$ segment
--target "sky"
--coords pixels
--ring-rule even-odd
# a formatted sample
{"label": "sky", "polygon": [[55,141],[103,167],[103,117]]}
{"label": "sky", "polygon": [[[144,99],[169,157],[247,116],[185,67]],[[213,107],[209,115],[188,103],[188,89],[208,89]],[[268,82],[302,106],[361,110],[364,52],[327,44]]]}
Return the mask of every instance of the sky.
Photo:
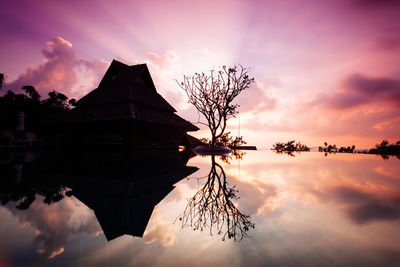
{"label": "sky", "polygon": [[[254,85],[237,98],[240,115],[230,121],[229,130],[236,136],[240,123],[240,133],[249,144],[268,149],[276,142],[294,140],[313,146],[322,145],[325,141],[342,146],[355,144],[359,148],[370,148],[385,138],[392,142],[400,140],[400,28],[400,0],[352,0],[320,1],[316,0],[242,1],[121,1],[91,0],[85,1],[3,0],[0,12],[0,72],[6,74],[6,86],[2,90],[19,91],[22,85],[33,84],[43,97],[52,89],[77,99],[95,89],[113,58],[128,64],[147,63],[159,93],[171,103],[182,117],[193,122],[197,121],[197,112],[188,104],[183,91],[177,86],[175,79],[180,80],[186,75],[227,65],[240,64],[249,68],[249,75],[255,78]],[[203,127],[195,136],[200,137],[209,135]]]}

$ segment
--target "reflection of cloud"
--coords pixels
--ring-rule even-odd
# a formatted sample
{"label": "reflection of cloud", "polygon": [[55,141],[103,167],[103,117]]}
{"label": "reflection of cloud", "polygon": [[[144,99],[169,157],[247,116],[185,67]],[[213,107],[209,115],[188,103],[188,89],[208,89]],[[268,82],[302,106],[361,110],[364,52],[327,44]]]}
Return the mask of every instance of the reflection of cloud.
{"label": "reflection of cloud", "polygon": [[47,44],[50,50],[43,50],[44,63],[36,67],[32,66],[28,66],[25,72],[20,75],[17,79],[6,86],[13,90],[19,90],[22,86],[27,85],[35,86],[38,91],[44,96],[48,91],[55,90],[63,93],[70,97],[78,97],[83,95],[95,87],[104,73],[108,65],[107,63],[101,60],[95,60],[91,61],[80,59],[72,47],[71,43],[60,37],[56,37],[47,42]]}
{"label": "reflection of cloud", "polygon": [[162,219],[160,214],[156,208],[153,212],[151,219],[151,224],[146,230],[143,237],[144,242],[148,244],[158,241],[161,242],[164,247],[171,246],[175,241],[175,235],[179,228],[175,224],[171,224],[171,222]]}
{"label": "reflection of cloud", "polygon": [[[336,204],[344,215],[356,224],[366,224],[375,221],[388,221],[400,219],[400,177],[398,172],[394,171],[397,167],[397,163],[394,159],[383,164],[375,158],[367,156],[354,160],[355,155],[336,155],[340,160],[335,159],[317,160],[308,160],[294,164],[288,164],[282,163],[269,165],[270,169],[278,173],[284,179],[288,181],[288,190],[297,194],[307,201],[314,201],[317,203],[325,205],[329,204]],[[388,171],[375,171],[383,168]]]}
{"label": "reflection of cloud", "polygon": [[[271,179],[272,173],[269,173],[264,164],[247,164],[245,169],[241,171],[240,175],[238,176],[236,166],[229,164],[225,164],[224,169],[227,175],[229,186],[234,186],[237,191],[238,189],[237,195],[239,198],[237,201],[238,209],[242,212],[250,216],[259,215],[266,215],[275,210],[278,197],[280,191],[277,184]],[[247,157],[245,154],[244,160],[246,163]],[[247,171],[251,169],[251,173]]]}
{"label": "reflection of cloud", "polygon": [[380,174],[384,175],[388,177],[391,177],[395,179],[400,179],[400,170],[395,168],[391,168],[386,166],[379,166],[373,169]]}
{"label": "reflection of cloud", "polygon": [[329,194],[333,200],[342,204],[348,215],[354,222],[361,224],[376,220],[394,220],[400,218],[400,198],[394,198],[390,196],[382,195],[371,192],[364,192],[359,189],[343,186],[328,189]]}
{"label": "reflection of cloud", "polygon": [[354,207],[350,207],[348,214],[351,219],[356,222],[360,224],[368,223],[372,221],[393,220],[400,219],[400,199],[390,199],[382,200],[374,199],[367,202],[361,203]]}
{"label": "reflection of cloud", "polygon": [[[336,219],[341,218],[337,213],[342,214],[344,218],[356,224],[369,224],[375,222],[389,222],[400,219],[400,175],[397,158],[384,161],[375,156],[371,155],[337,154],[327,158],[321,153],[301,153],[297,158],[283,157],[278,158],[274,155],[260,157],[267,152],[248,153],[240,170],[241,178],[235,178],[233,184],[237,185],[240,197],[239,203],[241,209],[246,212],[251,211],[253,215],[255,210],[259,214],[266,214],[273,209],[275,214],[285,210],[285,206],[282,207],[282,201],[287,201],[287,196],[294,196],[296,202],[309,204],[313,207],[327,211]],[[271,212],[269,218],[274,217]],[[262,211],[265,204],[265,212]]]}
{"label": "reflection of cloud", "polygon": [[85,233],[93,235],[101,231],[93,212],[73,197],[67,197],[59,202],[48,205],[44,204],[40,196],[37,196],[38,199],[34,202],[28,210],[23,211],[15,209],[12,205],[6,207],[17,217],[20,222],[21,226],[29,225],[36,230],[36,235],[33,243],[37,246],[37,252],[42,255],[48,258],[52,258],[60,254],[64,251],[64,245],[74,236],[81,233]]}
{"label": "reflection of cloud", "polygon": [[251,215],[257,215],[261,214],[265,215],[274,210],[275,208],[273,203],[278,193],[278,187],[272,184],[268,184],[258,181],[250,183],[246,182],[239,181],[235,181],[231,183],[233,183],[239,191],[238,195],[240,196],[239,202],[239,206],[240,210],[247,214]]}
{"label": "reflection of cloud", "polygon": [[338,187],[331,188],[330,193],[332,194],[334,198],[340,199],[342,202],[349,203],[368,201],[371,199],[371,196],[367,193],[361,191],[354,188],[353,188],[342,186]]}

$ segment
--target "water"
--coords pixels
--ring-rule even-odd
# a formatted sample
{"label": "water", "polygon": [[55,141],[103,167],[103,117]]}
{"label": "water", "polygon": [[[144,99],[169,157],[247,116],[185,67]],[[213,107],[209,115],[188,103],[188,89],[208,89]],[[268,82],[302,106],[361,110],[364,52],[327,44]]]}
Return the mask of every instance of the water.
{"label": "water", "polygon": [[[400,260],[400,161],[394,157],[386,160],[374,155],[306,153],[297,154],[293,157],[266,151],[247,151],[241,160],[202,157],[179,153],[153,152],[85,154],[65,154],[56,152],[1,154],[1,199],[4,205],[0,207],[0,266],[206,266],[339,266],[396,266]],[[142,238],[131,236],[144,234]]]}

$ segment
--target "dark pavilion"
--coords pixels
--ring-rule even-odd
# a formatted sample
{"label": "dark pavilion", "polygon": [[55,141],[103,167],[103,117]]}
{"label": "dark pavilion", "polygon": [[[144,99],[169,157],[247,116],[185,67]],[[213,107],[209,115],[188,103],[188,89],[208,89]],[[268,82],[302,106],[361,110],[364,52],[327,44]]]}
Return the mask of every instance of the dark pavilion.
{"label": "dark pavilion", "polygon": [[76,107],[66,113],[58,114],[44,121],[44,131],[49,144],[58,146],[67,145],[130,145],[137,148],[176,148],[180,145],[187,145],[191,143],[192,138],[187,135],[187,131],[198,131],[197,127],[177,115],[175,109],[157,92],[146,64],[141,64],[130,66],[117,61],[113,60],[98,87],[76,102]]}

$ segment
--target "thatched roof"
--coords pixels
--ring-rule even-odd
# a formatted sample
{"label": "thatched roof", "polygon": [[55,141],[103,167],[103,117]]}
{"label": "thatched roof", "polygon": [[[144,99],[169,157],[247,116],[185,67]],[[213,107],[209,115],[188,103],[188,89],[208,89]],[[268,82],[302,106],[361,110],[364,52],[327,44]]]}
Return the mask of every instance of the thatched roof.
{"label": "thatched roof", "polygon": [[176,110],[157,92],[146,64],[129,66],[115,60],[114,59],[98,87],[77,101],[75,108],[65,113],[55,115],[43,122],[46,123],[71,122],[97,121],[120,120],[129,120],[133,119],[174,126],[182,128],[188,131],[197,131],[197,127],[175,114]]}
{"label": "thatched roof", "polygon": [[142,64],[131,66],[126,65],[115,60],[114,59],[99,85],[99,87],[77,101],[76,106],[79,107],[110,103],[127,102],[133,102],[148,105],[158,109],[162,109],[167,111],[176,112],[176,110],[160,95],[157,92],[146,64]]}
{"label": "thatched roof", "polygon": [[105,104],[101,106],[90,106],[83,108],[76,108],[64,113],[57,114],[49,118],[44,122],[48,123],[71,122],[83,122],[88,121],[94,122],[124,120],[136,119],[138,120],[174,126],[184,128],[188,131],[195,131],[199,129],[189,122],[183,119],[176,114],[171,112],[167,112],[163,110],[156,110],[152,107],[140,104],[126,103],[115,103],[113,104]]}

